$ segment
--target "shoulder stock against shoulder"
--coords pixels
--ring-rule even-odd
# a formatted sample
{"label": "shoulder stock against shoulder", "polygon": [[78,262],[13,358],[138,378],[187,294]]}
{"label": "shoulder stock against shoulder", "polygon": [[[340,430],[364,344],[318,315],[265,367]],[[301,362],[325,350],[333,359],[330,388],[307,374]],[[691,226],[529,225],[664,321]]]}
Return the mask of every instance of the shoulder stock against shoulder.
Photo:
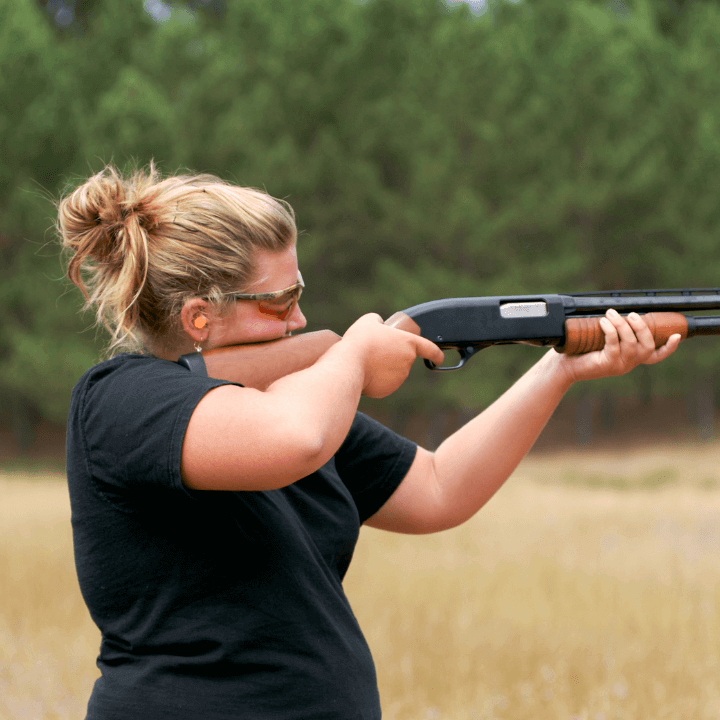
{"label": "shoulder stock against shoulder", "polygon": [[267,342],[225,347],[182,356],[178,362],[189,370],[196,372],[205,372],[209,377],[225,380],[255,389],[264,390],[280,378],[311,366],[333,345],[341,339],[338,335],[329,330],[321,330]]}
{"label": "shoulder stock against shoulder", "polygon": [[[226,380],[259,390],[264,390],[280,378],[307,368],[314,364],[327,350],[340,340],[340,336],[329,330],[321,330],[297,335],[268,342],[256,343],[218,348],[198,353],[191,353],[181,357],[177,362],[192,372],[201,373],[213,378]],[[391,326],[420,335],[420,329],[412,319],[402,313],[397,313],[385,322]]]}

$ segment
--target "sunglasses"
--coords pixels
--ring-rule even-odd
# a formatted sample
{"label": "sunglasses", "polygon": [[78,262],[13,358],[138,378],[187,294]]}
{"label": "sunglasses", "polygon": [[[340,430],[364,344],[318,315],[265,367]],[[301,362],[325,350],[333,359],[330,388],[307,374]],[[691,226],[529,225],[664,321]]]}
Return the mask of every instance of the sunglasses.
{"label": "sunglasses", "polygon": [[246,294],[247,293],[225,293],[229,296],[236,300],[250,300],[257,301],[260,312],[264,314],[270,315],[280,320],[284,320],[292,314],[298,302],[304,287],[304,283],[300,272],[298,272],[298,281],[293,285],[287,288],[281,290],[270,292]]}

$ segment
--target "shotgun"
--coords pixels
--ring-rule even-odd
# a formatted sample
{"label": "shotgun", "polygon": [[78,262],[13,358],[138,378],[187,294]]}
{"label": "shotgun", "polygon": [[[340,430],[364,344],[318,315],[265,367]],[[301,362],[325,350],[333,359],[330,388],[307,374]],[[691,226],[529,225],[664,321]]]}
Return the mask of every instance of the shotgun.
{"label": "shotgun", "polygon": [[[425,359],[426,366],[434,371],[458,370],[478,351],[493,345],[522,344],[555,348],[559,353],[580,354],[602,349],[605,337],[598,321],[611,307],[623,314],[635,312],[643,315],[655,339],[656,348],[665,344],[671,335],[679,333],[683,339],[696,336],[720,334],[720,316],[687,316],[682,312],[720,310],[720,288],[702,289],[606,291],[591,293],[472,297],[435,300],[411,307],[390,317],[385,324],[420,335],[433,341],[443,350],[456,350],[460,356],[459,364],[451,366],[437,366]],[[328,330],[322,330],[266,342],[227,347],[182,356],[178,362],[189,370],[263,390],[279,378],[309,367],[341,337]]]}

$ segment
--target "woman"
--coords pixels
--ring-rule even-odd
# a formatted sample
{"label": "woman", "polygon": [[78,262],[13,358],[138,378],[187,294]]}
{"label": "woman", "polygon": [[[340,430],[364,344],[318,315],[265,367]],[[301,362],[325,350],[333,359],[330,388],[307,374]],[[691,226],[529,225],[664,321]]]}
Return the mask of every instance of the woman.
{"label": "woman", "polygon": [[341,586],[362,523],[401,533],[428,533],[452,527],[470,518],[497,490],[527,452],[565,392],[576,381],[625,373],[641,363],[656,363],[676,350],[679,335],[658,350],[642,318],[609,312],[603,323],[605,349],[573,358],[550,351],[500,399],[430,453],[356,412],[361,394],[382,398],[403,383],[416,356],[442,363],[442,352],[428,340],[384,325],[378,315],[363,315],[314,366],[280,379],[263,392],[189,373],[173,361],[195,350],[281,338],[307,324],[298,304],[302,283],[297,262],[293,210],[263,193],[230,185],[208,175],[159,178],[152,167],[125,179],[112,167],[89,179],[59,203],[59,231],[71,256],[67,273],[112,333],[112,346],[143,350],[120,355],[89,369],[73,391],[68,428],[68,471],[77,570],[84,599],[102,634],[98,679],[89,702],[88,719],[377,718],[381,717],[373,661]]}

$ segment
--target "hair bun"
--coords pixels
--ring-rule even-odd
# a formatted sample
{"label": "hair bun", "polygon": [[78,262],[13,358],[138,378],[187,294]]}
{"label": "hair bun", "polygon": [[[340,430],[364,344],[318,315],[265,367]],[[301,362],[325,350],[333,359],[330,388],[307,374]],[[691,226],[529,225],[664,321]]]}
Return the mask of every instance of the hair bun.
{"label": "hair bun", "polygon": [[139,314],[137,300],[146,282],[149,260],[149,233],[157,224],[150,208],[153,198],[152,191],[157,175],[152,164],[147,172],[140,171],[125,179],[113,167],[108,167],[79,186],[58,204],[58,226],[64,247],[71,255],[67,271],[69,279],[83,292],[88,307],[96,305],[99,321],[108,313],[114,315],[114,334],[135,325]]}
{"label": "hair bun", "polygon": [[134,243],[138,232],[149,232],[158,224],[144,197],[149,177],[137,174],[126,180],[122,178],[114,168],[108,167],[88,180],[60,203],[59,211],[59,224],[64,243],[67,248],[100,262],[121,262],[128,242]]}

